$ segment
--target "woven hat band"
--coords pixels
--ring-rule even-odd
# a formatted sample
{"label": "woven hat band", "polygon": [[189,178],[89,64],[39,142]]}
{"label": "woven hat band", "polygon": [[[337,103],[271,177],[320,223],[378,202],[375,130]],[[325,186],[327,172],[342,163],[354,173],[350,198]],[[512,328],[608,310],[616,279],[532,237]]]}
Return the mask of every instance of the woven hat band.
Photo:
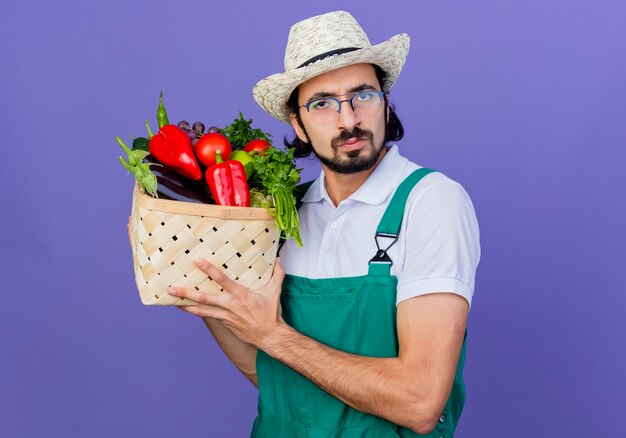
{"label": "woven hat band", "polygon": [[302,64],[297,67],[298,69],[304,67],[331,56],[340,54],[347,53],[357,50],[360,48],[352,47],[348,47],[350,48],[345,48],[333,50],[324,53],[320,55],[314,57],[306,61]]}

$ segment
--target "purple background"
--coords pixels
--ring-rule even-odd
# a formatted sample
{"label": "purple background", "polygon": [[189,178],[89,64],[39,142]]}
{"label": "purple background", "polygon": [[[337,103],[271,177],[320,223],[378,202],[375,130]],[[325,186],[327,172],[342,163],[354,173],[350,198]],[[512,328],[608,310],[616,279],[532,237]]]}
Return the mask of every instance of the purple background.
{"label": "purple background", "polygon": [[[0,306],[0,437],[247,436],[256,410],[256,391],[225,358],[200,320],[175,309],[143,307],[135,288],[126,229],[133,182],[116,160],[121,151],[113,136],[144,135],[143,120],[154,120],[158,94],[162,88],[170,117],[224,126],[242,112],[278,140],[291,129],[265,114],[251,98],[251,89],[258,79],[281,70],[288,28],[302,18],[340,8],[351,11],[376,44],[402,31],[412,35],[411,54],[391,96],[407,131],[400,150],[419,164],[441,170],[464,185],[473,200],[481,228],[482,257],[470,319],[466,370],[467,406],[458,429],[458,437],[557,437],[626,436],[626,406],[624,289],[626,153],[626,5],[623,1],[427,2],[329,2],[230,1],[116,2],[4,2],[0,19],[1,161],[1,229],[2,302]],[[305,180],[317,174],[318,164],[306,162]]]}

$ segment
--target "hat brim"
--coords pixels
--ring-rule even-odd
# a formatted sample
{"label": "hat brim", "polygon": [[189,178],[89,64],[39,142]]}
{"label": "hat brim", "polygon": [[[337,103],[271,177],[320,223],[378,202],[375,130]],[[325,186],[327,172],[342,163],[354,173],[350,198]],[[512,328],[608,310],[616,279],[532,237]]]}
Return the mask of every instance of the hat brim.
{"label": "hat brim", "polygon": [[366,63],[378,65],[386,74],[386,79],[382,86],[384,90],[388,91],[397,79],[405,63],[410,44],[410,38],[408,34],[399,34],[380,44],[346,53],[331,56],[315,62],[307,66],[285,72],[272,75],[258,82],[253,89],[253,97],[261,107],[271,115],[290,125],[289,110],[287,102],[293,90],[299,85],[312,78],[332,70],[355,64]]}

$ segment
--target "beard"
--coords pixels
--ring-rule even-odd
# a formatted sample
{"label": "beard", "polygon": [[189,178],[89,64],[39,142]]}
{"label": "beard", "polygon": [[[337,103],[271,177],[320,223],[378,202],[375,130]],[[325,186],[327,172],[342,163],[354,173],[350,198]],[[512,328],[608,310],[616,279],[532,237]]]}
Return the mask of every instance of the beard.
{"label": "beard", "polygon": [[[313,149],[314,153],[321,163],[334,172],[342,174],[352,174],[368,170],[375,166],[383,152],[383,144],[381,143],[378,147],[374,144],[372,131],[364,130],[355,126],[352,131],[342,131],[340,135],[331,140],[331,145],[333,153],[332,157],[327,157],[320,155]],[[349,151],[342,154],[340,151],[340,144],[355,138],[364,140],[364,144],[361,148]]]}

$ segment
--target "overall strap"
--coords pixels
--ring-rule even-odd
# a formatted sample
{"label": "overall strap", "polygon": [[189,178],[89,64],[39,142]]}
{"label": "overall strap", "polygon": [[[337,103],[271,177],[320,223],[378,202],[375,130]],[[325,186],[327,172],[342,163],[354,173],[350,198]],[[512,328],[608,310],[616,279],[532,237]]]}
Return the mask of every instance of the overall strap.
{"label": "overall strap", "polygon": [[[303,203],[302,199],[310,187],[316,180],[312,180],[299,185],[294,189],[293,193],[296,200],[296,209],[299,210]],[[286,241],[284,234],[285,233],[281,233],[278,246],[277,253],[279,253],[282,247]]]}
{"label": "overall strap", "polygon": [[[422,178],[435,170],[427,168],[420,168],[411,173],[399,186],[389,204],[377,228],[375,239],[378,250],[375,256],[369,262],[368,274],[373,275],[390,275],[390,268],[393,263],[386,252],[397,242],[407,200],[410,193],[415,186]],[[379,240],[386,239],[387,245],[381,248]]]}

